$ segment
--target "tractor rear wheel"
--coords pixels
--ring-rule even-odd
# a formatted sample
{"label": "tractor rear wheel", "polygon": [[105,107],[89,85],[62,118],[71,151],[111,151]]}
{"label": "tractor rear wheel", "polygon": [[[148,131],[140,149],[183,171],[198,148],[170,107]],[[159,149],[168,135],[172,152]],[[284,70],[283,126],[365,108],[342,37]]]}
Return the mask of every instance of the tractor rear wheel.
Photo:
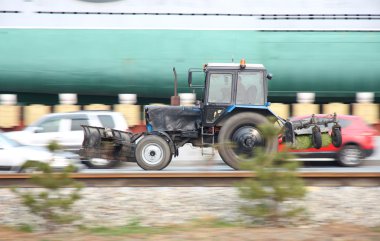
{"label": "tractor rear wheel", "polygon": [[142,138],[138,143],[136,147],[136,160],[138,165],[145,170],[161,170],[165,168],[171,162],[172,156],[168,142],[163,138],[157,135],[149,135]]}
{"label": "tractor rear wheel", "polygon": [[258,148],[262,148],[267,153],[272,152],[277,150],[278,142],[277,138],[268,139],[264,137],[258,127],[260,125],[269,123],[267,118],[259,114],[245,112],[247,113],[240,113],[233,116],[226,121],[219,132],[218,141],[218,150],[221,157],[226,164],[237,170],[239,169],[242,162],[254,158]]}

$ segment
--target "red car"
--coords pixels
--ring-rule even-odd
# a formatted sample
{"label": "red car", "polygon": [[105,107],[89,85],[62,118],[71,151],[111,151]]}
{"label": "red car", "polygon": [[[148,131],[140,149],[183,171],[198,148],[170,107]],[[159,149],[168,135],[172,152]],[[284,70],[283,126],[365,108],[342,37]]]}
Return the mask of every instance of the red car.
{"label": "red car", "polygon": [[[341,130],[342,136],[342,144],[339,148],[335,147],[331,144],[325,147],[321,147],[320,149],[312,148],[297,150],[290,150],[293,152],[300,158],[333,158],[337,161],[339,165],[351,167],[360,165],[363,159],[373,154],[375,146],[374,145],[374,138],[378,133],[375,129],[367,125],[364,120],[357,116],[345,115],[338,115],[338,121],[343,130]],[[283,150],[285,146],[281,144],[283,140],[279,140],[279,151]],[[307,116],[293,118],[292,120],[307,118]],[[316,117],[321,118],[325,117],[327,115],[316,115]],[[328,125],[331,132],[332,123]]]}

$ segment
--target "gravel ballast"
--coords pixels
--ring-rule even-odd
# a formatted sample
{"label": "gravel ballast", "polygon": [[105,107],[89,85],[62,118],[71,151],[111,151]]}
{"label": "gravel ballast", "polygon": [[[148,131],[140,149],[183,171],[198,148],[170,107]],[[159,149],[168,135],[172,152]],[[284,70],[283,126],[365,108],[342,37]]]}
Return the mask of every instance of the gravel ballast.
{"label": "gravel ballast", "polygon": [[[184,223],[194,220],[212,217],[230,222],[241,221],[244,217],[240,211],[240,207],[245,201],[240,198],[237,189],[233,187],[123,187],[97,188],[87,187],[81,191],[83,198],[74,205],[74,212],[82,216],[81,223],[89,227],[98,226],[117,226],[124,225],[137,220],[143,225],[152,226],[178,224]],[[369,227],[380,226],[380,187],[308,187],[308,193],[304,200],[295,202],[294,205],[300,205],[305,207],[307,211],[307,217],[303,222],[296,225],[321,225],[333,222],[351,223]],[[12,226],[23,224],[41,224],[42,220],[28,212],[27,208],[23,206],[15,195],[9,189],[0,188],[0,225]]]}

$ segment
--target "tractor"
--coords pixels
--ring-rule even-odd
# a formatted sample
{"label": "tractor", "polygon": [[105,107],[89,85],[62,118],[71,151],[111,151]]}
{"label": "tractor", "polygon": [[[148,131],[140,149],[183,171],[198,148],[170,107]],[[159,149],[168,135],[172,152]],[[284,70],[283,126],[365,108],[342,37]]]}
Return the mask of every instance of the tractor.
{"label": "tractor", "polygon": [[[189,69],[188,76],[189,87],[203,89],[203,101],[197,101],[196,106],[146,106],[144,110],[146,119],[146,132],[135,134],[112,129],[90,126],[84,126],[84,140],[80,153],[83,159],[98,158],[113,160],[115,164],[120,161],[136,162],[142,168],[146,170],[161,170],[170,164],[173,156],[178,156],[180,147],[188,143],[201,148],[203,154],[212,154],[215,146],[224,162],[234,169],[239,169],[242,162],[255,156],[258,147],[269,153],[278,150],[278,138],[266,138],[260,129],[260,125],[277,122],[284,130],[281,138],[291,146],[297,144],[297,136],[304,135],[311,135],[312,143],[315,148],[320,148],[322,144],[321,133],[328,133],[327,123],[334,123],[331,133],[332,143],[336,146],[341,146],[341,130],[335,114],[321,120],[313,116],[294,122],[283,119],[269,109],[270,104],[267,100],[268,92],[268,82],[272,77],[262,64],[246,64],[244,60],[239,63],[210,63],[199,69]],[[193,76],[194,72],[204,72],[204,85],[198,86],[193,84]],[[206,152],[206,147],[212,147],[212,152]],[[175,79],[176,84],[176,74],[174,69]]]}

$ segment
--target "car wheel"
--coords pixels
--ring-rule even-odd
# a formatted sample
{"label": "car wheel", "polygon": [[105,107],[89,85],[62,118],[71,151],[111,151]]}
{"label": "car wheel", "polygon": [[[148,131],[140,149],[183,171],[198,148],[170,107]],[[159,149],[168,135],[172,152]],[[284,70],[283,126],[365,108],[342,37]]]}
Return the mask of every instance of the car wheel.
{"label": "car wheel", "polygon": [[19,173],[30,173],[28,174],[37,173],[41,173],[41,171],[40,171],[35,167],[27,167],[25,168],[21,168],[19,171]]}
{"label": "car wheel", "polygon": [[363,153],[362,149],[359,146],[355,145],[347,145],[343,147],[338,154],[338,158],[337,161],[339,165],[349,167],[359,166],[362,163]]}
{"label": "car wheel", "polygon": [[19,173],[31,173],[29,174],[36,173],[41,173],[42,171],[42,170],[41,166],[44,165],[44,164],[37,161],[30,160],[30,161],[25,162],[18,170]]}
{"label": "car wheel", "polygon": [[168,166],[171,161],[172,157],[172,153],[171,153],[169,145],[167,141],[161,137],[157,135],[149,135],[142,138],[138,143],[136,147],[136,160],[138,165],[145,170],[161,170]]}
{"label": "car wheel", "polygon": [[111,160],[100,158],[91,158],[91,159],[84,161],[84,165],[85,163],[89,168],[94,169],[107,169],[112,168],[116,166],[121,162],[117,160]]}

